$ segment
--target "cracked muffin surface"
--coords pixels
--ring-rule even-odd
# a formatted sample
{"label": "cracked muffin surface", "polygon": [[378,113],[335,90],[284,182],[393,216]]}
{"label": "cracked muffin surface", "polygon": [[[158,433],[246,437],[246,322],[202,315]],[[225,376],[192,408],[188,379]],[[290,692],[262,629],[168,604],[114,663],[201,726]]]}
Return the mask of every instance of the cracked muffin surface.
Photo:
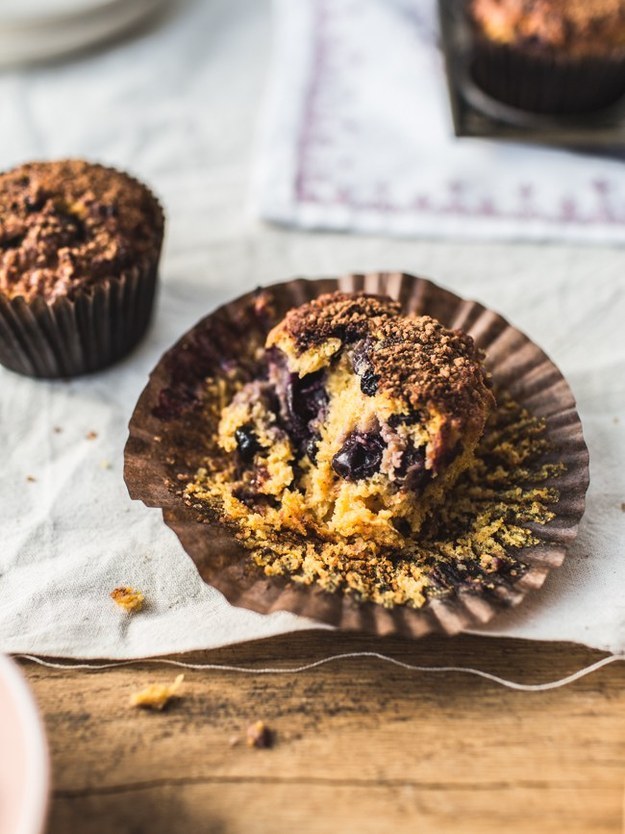
{"label": "cracked muffin surface", "polygon": [[162,210],[149,190],[131,176],[111,168],[76,159],[46,162],[29,162],[0,175],[0,290],[8,299],[22,295],[28,302],[39,296],[50,302],[61,296],[71,298],[103,281],[148,270],[158,260],[164,227]]}
{"label": "cracked muffin surface", "polygon": [[338,292],[322,296],[292,311],[269,333],[261,359],[262,377],[245,383],[221,411],[218,432],[218,444],[233,460],[236,476],[225,483],[222,498],[227,516],[273,511],[281,526],[302,533],[309,531],[324,539],[366,540],[371,548],[401,546],[410,535],[415,535],[461,473],[471,465],[476,447],[495,401],[474,340],[462,332],[448,330],[430,316],[402,316],[398,303],[386,297]]}
{"label": "cracked muffin surface", "polygon": [[522,45],[530,49],[574,56],[603,56],[613,51],[622,53],[625,48],[625,2],[621,0],[471,0],[469,7],[472,18],[483,34],[498,43]]}

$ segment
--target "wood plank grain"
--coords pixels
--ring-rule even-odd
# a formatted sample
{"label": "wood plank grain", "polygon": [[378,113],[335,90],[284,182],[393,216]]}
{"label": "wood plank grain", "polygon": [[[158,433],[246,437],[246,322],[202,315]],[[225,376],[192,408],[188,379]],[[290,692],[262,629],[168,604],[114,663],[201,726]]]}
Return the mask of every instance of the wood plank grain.
{"label": "wood plank grain", "polygon": [[[295,675],[245,675],[222,671],[186,671],[183,697],[162,714],[135,710],[128,706],[129,693],[151,682],[173,680],[175,669],[145,664],[99,672],[48,670],[27,662],[23,665],[44,713],[52,752],[55,788],[49,834],[169,832],[375,831],[500,832],[621,832],[625,759],[625,669],[618,663],[564,689],[539,693],[518,693],[460,673],[438,675],[412,672],[369,658],[353,658]],[[565,675],[601,656],[577,646],[468,637],[419,641],[377,640],[357,635],[310,632],[184,657],[192,662],[293,666],[336,652],[381,651],[406,662],[424,665],[471,665],[518,680],[537,682]],[[276,732],[276,745],[270,750],[249,749],[242,740],[248,722],[262,717]]]}

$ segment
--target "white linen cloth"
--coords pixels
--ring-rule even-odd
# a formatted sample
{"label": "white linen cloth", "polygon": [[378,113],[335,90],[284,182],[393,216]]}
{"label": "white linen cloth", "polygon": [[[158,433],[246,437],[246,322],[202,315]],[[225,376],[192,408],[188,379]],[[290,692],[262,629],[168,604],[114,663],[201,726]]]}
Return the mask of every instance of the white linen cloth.
{"label": "white linen cloth", "polygon": [[[625,340],[620,326],[625,312],[624,253],[614,249],[421,241],[292,232],[261,226],[246,213],[252,137],[269,49],[270,19],[267,4],[243,0],[213,0],[174,7],[170,19],[138,39],[66,65],[1,75],[0,169],[30,158],[84,156],[127,169],[149,182],[166,206],[169,222],[155,324],[142,345],[118,366],[89,378],[65,382],[36,381],[0,369],[0,651],[89,658],[129,658],[224,645],[314,625],[286,612],[264,616],[230,606],[217,591],[205,585],[158,511],[130,501],[122,479],[122,454],[130,415],[149,372],[164,350],[199,318],[224,301],[255,286],[299,275],[330,275],[350,270],[401,269],[426,275],[464,296],[476,298],[510,318],[552,355],[570,381],[577,396],[591,455],[591,488],[582,531],[565,564],[516,611],[503,614],[488,631],[518,637],[576,641],[615,651],[625,650],[625,537],[624,384]],[[120,583],[137,587],[146,595],[146,610],[129,618],[108,597]]]}
{"label": "white linen cloth", "polygon": [[557,149],[476,138],[454,137],[442,55],[439,48],[435,0],[276,0],[276,35],[257,198],[260,213],[268,220],[305,227],[387,234],[496,239],[623,242],[625,217],[625,167],[620,159],[578,154]]}

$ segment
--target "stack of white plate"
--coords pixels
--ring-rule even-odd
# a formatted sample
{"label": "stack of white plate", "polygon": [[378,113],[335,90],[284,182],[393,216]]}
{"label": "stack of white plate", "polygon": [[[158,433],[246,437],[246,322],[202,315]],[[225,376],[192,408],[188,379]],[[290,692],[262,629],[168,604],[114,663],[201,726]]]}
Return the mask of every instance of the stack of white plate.
{"label": "stack of white plate", "polygon": [[163,0],[0,0],[0,68],[57,58],[69,53],[81,50],[117,35],[137,24],[160,5]]}
{"label": "stack of white plate", "polygon": [[43,834],[50,785],[49,762],[44,730],[34,699],[17,665],[4,656],[0,656],[0,831],[4,834]]}

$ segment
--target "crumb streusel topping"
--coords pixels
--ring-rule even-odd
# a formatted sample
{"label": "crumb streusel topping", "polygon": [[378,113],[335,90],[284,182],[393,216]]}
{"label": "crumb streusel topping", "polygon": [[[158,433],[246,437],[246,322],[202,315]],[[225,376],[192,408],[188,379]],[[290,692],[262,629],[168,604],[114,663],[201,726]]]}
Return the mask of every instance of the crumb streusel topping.
{"label": "crumb streusel topping", "polygon": [[0,175],[0,292],[9,297],[22,296],[29,302],[38,295],[51,302],[61,295],[73,298],[75,294],[98,283],[136,270],[147,269],[157,261],[163,232],[163,215],[158,203],[147,188],[132,178],[113,169],[79,160],[66,160],[54,162],[35,162],[26,164]]}
{"label": "crumb streusel topping", "polygon": [[471,0],[470,8],[472,17],[487,36],[498,43],[515,44],[538,50],[555,50],[578,57],[608,54],[612,51],[624,52],[625,48],[625,0]]}

